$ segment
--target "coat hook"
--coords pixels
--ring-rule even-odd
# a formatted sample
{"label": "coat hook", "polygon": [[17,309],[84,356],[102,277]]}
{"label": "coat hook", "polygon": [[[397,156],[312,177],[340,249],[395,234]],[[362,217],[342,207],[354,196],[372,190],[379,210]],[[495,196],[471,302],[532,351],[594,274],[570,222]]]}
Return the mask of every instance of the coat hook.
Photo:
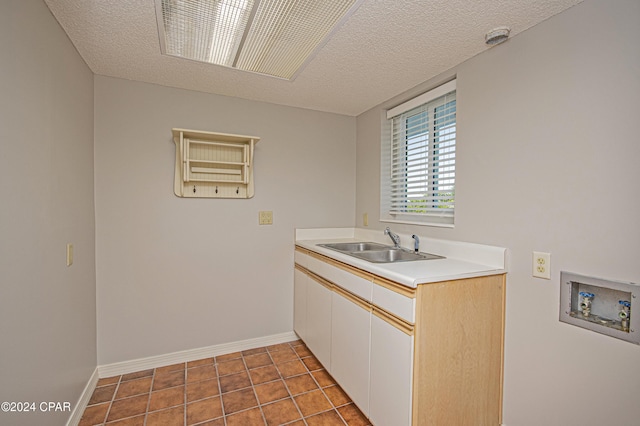
{"label": "coat hook", "polygon": [[237,187],[236,192],[236,194],[239,194],[239,187]]}
{"label": "coat hook", "polygon": [[194,184],[193,189],[193,193],[196,193],[196,187]]}
{"label": "coat hook", "polygon": [[217,195],[218,191],[218,186],[216,186],[215,192]]}

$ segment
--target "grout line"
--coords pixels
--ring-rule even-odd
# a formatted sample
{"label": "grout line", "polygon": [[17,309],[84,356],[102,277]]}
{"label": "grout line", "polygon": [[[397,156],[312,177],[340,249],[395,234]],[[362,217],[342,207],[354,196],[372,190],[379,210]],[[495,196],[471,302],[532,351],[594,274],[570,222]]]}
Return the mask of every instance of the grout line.
{"label": "grout line", "polygon": [[[303,423],[308,426],[306,419],[297,403],[285,381],[285,385],[287,388],[290,394],[294,404],[298,410],[301,416]],[[295,354],[298,361],[302,363],[304,367],[307,371],[308,372],[303,374],[310,374],[313,380],[315,381],[315,380],[308,370],[307,366],[306,366],[297,352],[291,344],[290,345],[290,349],[293,350],[294,354]],[[307,393],[312,391],[310,391],[299,394],[300,395]],[[291,376],[294,377],[298,377],[296,376]]]}
{"label": "grout line", "polygon": [[151,378],[151,382],[149,390],[149,397],[147,403],[146,409],[144,414],[143,425],[146,426],[150,407],[150,402],[156,375],[155,376],[156,371],[154,368],[153,371]]}
{"label": "grout line", "polygon": [[[250,370],[247,365],[244,354],[241,353],[241,358],[243,363],[245,367],[245,370],[249,379],[251,388],[256,399],[257,406],[260,411],[264,424],[264,425],[268,425],[266,418],[262,409],[262,405],[256,391],[254,383],[250,373]],[[268,350],[266,352],[273,363],[273,361],[269,353]],[[254,408],[252,407],[246,410]]]}
{"label": "grout line", "polygon": [[109,402],[109,406],[103,420],[103,424],[106,424],[109,415],[114,401],[115,401],[115,397],[119,389],[122,377],[122,375],[121,374],[116,384],[116,389],[115,387],[114,392],[110,401]]}
{"label": "grout line", "polygon": [[188,379],[187,370],[187,363],[185,363],[184,375],[184,379],[183,404],[183,424],[187,426],[187,407],[188,409],[187,402],[187,377]]}
{"label": "grout line", "polygon": [[[227,426],[227,420],[224,407],[224,402],[222,396],[222,392],[220,380],[219,368],[219,364],[217,360],[217,357],[214,357],[214,366],[216,373],[216,379],[218,387],[218,397],[220,401],[220,404],[222,413],[223,425]],[[185,417],[186,415],[186,408],[185,410]],[[185,425],[187,424],[185,419]],[[185,388],[186,390],[186,385]]]}
{"label": "grout line", "polygon": [[[334,411],[338,414],[339,418],[343,421],[344,425],[348,425],[346,421],[342,416],[333,402],[329,397],[324,391],[324,389],[316,379],[312,372],[304,362],[302,359],[305,358],[313,357],[317,360],[313,354],[302,357],[296,352],[296,353],[307,370],[312,379],[316,384],[321,392],[331,405],[330,409],[313,414],[314,416],[325,412]],[[323,370],[331,377],[334,384],[327,386],[326,388],[337,385],[334,378],[329,373],[323,365],[322,368],[314,371],[319,371]]]}

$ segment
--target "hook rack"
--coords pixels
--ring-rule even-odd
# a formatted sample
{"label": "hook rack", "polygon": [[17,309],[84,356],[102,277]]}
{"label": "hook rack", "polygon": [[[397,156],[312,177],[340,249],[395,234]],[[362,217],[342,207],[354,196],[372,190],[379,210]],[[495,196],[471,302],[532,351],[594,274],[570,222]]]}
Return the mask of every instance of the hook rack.
{"label": "hook rack", "polygon": [[[176,157],[174,187],[175,194],[180,197],[241,198],[250,198],[254,195],[253,172],[254,145],[261,139],[257,137],[178,129],[172,129],[174,142],[176,146]],[[198,184],[197,191],[194,182]]]}

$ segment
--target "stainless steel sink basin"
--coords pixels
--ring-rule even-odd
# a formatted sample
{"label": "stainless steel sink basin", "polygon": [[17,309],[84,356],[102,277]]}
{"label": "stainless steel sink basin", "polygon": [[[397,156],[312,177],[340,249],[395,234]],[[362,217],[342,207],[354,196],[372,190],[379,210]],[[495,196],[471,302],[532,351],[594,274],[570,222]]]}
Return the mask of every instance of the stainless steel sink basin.
{"label": "stainless steel sink basin", "polygon": [[319,246],[338,251],[348,255],[374,263],[390,263],[436,259],[441,259],[444,257],[426,253],[417,253],[403,249],[390,246],[378,243],[370,242],[350,242],[348,243],[341,243],[319,244]]}
{"label": "stainless steel sink basin", "polygon": [[424,260],[441,259],[444,257],[426,253],[417,253],[400,249],[391,248],[386,250],[356,252],[348,253],[351,255],[373,263],[387,263]]}
{"label": "stainless steel sink basin", "polygon": [[391,247],[383,244],[371,242],[357,242],[353,243],[340,243],[320,244],[320,246],[339,251],[344,252],[358,252],[362,251],[383,250],[387,250],[391,248]]}

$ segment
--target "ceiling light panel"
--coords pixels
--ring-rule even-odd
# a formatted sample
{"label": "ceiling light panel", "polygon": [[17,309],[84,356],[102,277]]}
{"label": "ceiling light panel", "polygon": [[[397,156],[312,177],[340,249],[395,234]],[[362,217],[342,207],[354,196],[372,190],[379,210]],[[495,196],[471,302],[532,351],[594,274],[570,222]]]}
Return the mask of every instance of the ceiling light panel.
{"label": "ceiling light panel", "polygon": [[232,66],[241,40],[246,28],[253,5],[253,0],[157,0],[157,16],[162,50],[165,54],[194,60],[228,66]]}
{"label": "ceiling light panel", "polygon": [[339,26],[352,14],[363,0],[156,0],[158,25],[162,52],[168,55],[226,66],[286,79],[293,79]]}

